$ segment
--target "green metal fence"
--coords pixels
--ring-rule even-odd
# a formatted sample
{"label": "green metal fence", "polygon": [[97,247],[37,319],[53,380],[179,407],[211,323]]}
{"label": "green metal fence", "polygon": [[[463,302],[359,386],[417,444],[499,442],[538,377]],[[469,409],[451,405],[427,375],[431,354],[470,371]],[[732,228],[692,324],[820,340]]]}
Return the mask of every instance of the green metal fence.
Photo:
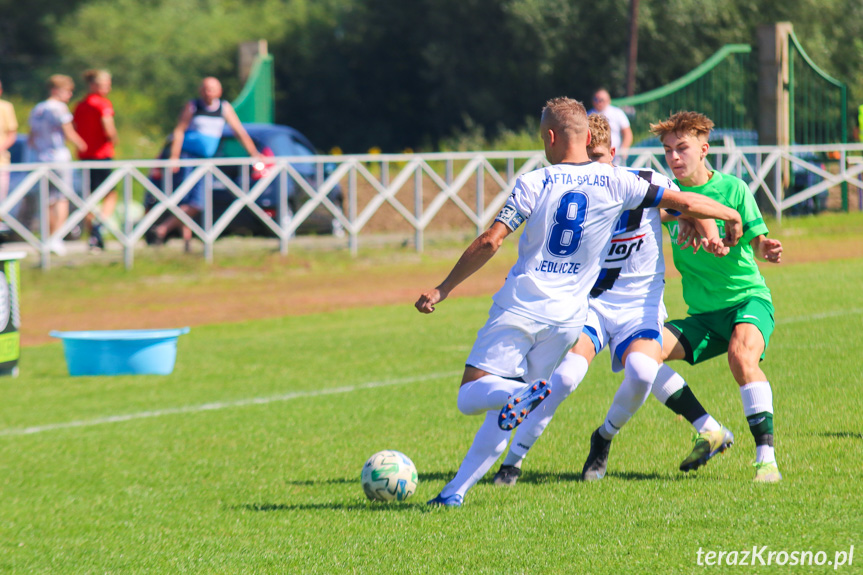
{"label": "green metal fence", "polygon": [[630,97],[615,99],[613,104],[624,109],[630,119],[635,143],[652,138],[648,126],[680,110],[696,110],[709,116],[719,128],[730,130],[757,130],[757,73],[751,63],[752,48],[748,45],[734,44],[725,46],[696,68],[682,77],[660,88]]}
{"label": "green metal fence", "polygon": [[803,49],[794,32],[789,35],[789,81],[790,111],[790,131],[794,144],[812,144],[847,143],[847,104],[846,85],[828,75],[815,64]]}

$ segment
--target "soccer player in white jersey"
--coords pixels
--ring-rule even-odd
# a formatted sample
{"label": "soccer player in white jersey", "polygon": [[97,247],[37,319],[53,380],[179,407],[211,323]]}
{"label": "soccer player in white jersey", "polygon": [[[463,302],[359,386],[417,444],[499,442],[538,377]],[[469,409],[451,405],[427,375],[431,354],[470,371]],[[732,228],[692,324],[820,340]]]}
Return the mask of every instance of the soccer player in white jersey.
{"label": "soccer player in white jersey", "polygon": [[540,128],[546,156],[551,165],[518,177],[511,195],[490,228],[472,242],[442,284],[422,294],[414,306],[422,313],[430,313],[464,280],[483,266],[496,252],[506,237],[525,223],[519,243],[519,255],[502,288],[495,295],[488,321],[481,330],[467,360],[456,404],[465,415],[483,415],[483,422],[454,479],[428,504],[460,507],[465,494],[491,467],[506,447],[510,429],[519,424],[554,388],[545,381],[578,338],[586,318],[588,294],[599,274],[601,253],[623,211],[657,206],[677,210],[692,216],[716,218],[726,222],[726,240],[733,245],[742,232],[739,214],[701,196],[668,190],[648,183],[623,169],[589,161],[586,148],[590,138],[586,112],[581,103],[566,97],[548,101],[542,112]]}
{"label": "soccer player in white jersey", "polygon": [[[665,265],[661,247],[660,209],[639,209],[624,212],[604,253],[601,273],[591,292],[588,318],[578,341],[558,367],[551,380],[555,395],[542,404],[516,432],[508,453],[493,480],[496,485],[514,486],[520,474],[523,460],[550,422],[557,407],[583,380],[594,357],[606,346],[610,349],[613,372],[624,370],[624,377],[603,424],[591,435],[591,450],[582,472],[583,480],[595,480],[604,477],[611,440],[648,398],[661,361],[661,338],[663,322],[667,316],[663,302]],[[591,138],[587,153],[594,162],[612,164],[615,154],[608,122],[602,115],[589,115]],[[698,244],[691,234],[680,239],[690,244],[696,250],[702,247],[718,256],[726,255],[728,249],[720,239],[715,221],[687,220],[696,228]],[[670,189],[678,189],[669,178],[651,170],[629,170],[648,182]],[[671,219],[676,217],[663,212],[661,217]]]}

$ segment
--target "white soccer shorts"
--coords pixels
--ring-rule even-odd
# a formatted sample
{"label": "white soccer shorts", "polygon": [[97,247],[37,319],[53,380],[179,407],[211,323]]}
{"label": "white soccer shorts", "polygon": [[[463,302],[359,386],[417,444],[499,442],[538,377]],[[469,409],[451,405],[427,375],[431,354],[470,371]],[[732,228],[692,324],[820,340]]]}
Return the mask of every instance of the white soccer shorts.
{"label": "white soccer shorts", "polygon": [[583,331],[593,341],[597,354],[608,345],[612,358],[612,370],[619,373],[624,367],[620,358],[634,339],[642,338],[655,339],[662,345],[662,328],[667,315],[666,309],[660,295],[658,302],[651,302],[645,305],[631,306],[619,306],[606,304],[599,299],[591,299],[587,319]]}
{"label": "white soccer shorts", "polygon": [[540,379],[547,380],[580,335],[582,327],[577,325],[563,326],[550,325],[509,312],[494,303],[490,309],[488,321],[479,331],[473,347],[467,359],[466,364],[498,376],[523,380],[528,383]]}

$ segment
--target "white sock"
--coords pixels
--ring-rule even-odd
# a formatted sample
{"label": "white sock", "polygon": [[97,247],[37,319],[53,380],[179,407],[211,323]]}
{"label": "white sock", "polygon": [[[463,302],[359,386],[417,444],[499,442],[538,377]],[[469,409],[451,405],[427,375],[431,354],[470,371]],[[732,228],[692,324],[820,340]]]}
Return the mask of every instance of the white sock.
{"label": "white sock", "polygon": [[721,429],[721,426],[718,421],[713,418],[710,414],[707,414],[695,420],[692,424],[696,430],[697,433],[702,433],[708,431],[717,431]]}
{"label": "white sock", "polygon": [[666,364],[663,363],[659,368],[655,379],[651,389],[652,393],[664,406],[672,395],[682,389],[686,384],[685,380],[676,372]]}
{"label": "white sock", "polygon": [[762,462],[766,463],[775,462],[775,456],[774,447],[769,445],[760,445],[756,447],[756,462]]}
{"label": "white sock", "polygon": [[512,443],[503,464],[520,466],[522,460],[541,435],[551,420],[557,408],[578,386],[584,378],[588,370],[589,365],[587,360],[580,355],[573,353],[568,353],[556,369],[550,379],[552,393],[535,409],[517,429]]}
{"label": "white sock", "polygon": [[631,352],[627,357],[624,371],[625,375],[624,379],[616,393],[612,405],[609,410],[604,423],[599,430],[600,435],[609,440],[613,438],[643,404],[650,395],[653,382],[656,378],[660,366],[652,357],[640,352]]}
{"label": "white sock", "polygon": [[747,383],[739,388],[743,405],[744,413],[747,418],[758,413],[765,412],[773,413],[773,404],[772,391],[769,382],[765,381]]}
{"label": "white sock", "polygon": [[455,478],[445,486],[441,493],[444,498],[457,493],[463,497],[470,488],[485,475],[505,450],[510,432],[501,430],[498,425],[499,410],[489,410],[456,474]]}
{"label": "white sock", "polygon": [[458,395],[458,409],[466,415],[478,415],[494,409],[500,410],[511,395],[524,388],[526,383],[489,374],[461,386]]}

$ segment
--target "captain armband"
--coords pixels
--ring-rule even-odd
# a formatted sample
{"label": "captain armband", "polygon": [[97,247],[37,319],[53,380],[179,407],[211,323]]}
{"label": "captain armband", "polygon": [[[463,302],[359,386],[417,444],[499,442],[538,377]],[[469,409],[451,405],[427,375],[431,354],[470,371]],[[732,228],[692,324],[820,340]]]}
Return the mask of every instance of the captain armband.
{"label": "captain armband", "polygon": [[495,219],[507,226],[510,230],[515,231],[523,224],[526,218],[522,215],[512,206],[507,204],[501,210]]}

